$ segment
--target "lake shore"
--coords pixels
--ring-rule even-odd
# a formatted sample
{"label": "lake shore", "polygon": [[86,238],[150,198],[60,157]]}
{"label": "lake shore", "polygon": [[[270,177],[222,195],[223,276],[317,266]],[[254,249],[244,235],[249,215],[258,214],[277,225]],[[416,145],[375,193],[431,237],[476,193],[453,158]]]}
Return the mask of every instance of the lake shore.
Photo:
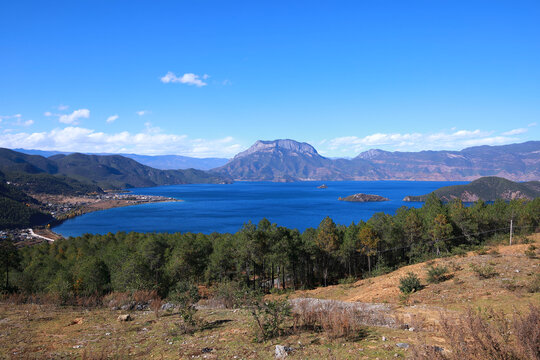
{"label": "lake shore", "polygon": [[54,232],[53,228],[59,225],[65,221],[88,213],[115,208],[162,202],[183,202],[184,200],[161,196],[149,195],[136,195],[129,193],[105,193],[107,194],[76,196],[50,195],[36,195],[32,196],[55,211],[50,211],[56,219],[44,227],[37,227],[33,229],[35,234],[52,241],[64,238],[61,234]]}

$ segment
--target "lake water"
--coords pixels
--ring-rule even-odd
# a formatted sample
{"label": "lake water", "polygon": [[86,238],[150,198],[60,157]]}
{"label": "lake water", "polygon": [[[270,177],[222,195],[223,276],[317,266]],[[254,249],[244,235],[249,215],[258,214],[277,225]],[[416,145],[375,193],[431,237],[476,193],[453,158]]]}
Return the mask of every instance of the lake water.
{"label": "lake water", "polygon": [[[125,231],[148,232],[201,232],[207,234],[214,232],[237,232],[247,221],[257,222],[265,217],[273,223],[302,231],[309,227],[316,227],[325,216],[330,216],[336,223],[347,225],[354,221],[367,220],[376,212],[394,213],[400,206],[419,207],[422,203],[408,203],[401,200],[408,195],[422,195],[444,186],[467,183],[462,182],[365,181],[351,181],[347,182],[325,182],[327,189],[317,189],[323,182],[274,183],[268,182],[239,182],[224,185],[212,184],[202,184],[180,185],[130,189],[135,194],[158,195],[184,200],[180,202],[157,203],[110,209],[87,214],[68,220],[53,229],[64,236],[77,236],[87,233],[105,234],[109,232]],[[344,197],[357,193],[363,193],[381,195],[391,200],[386,202],[359,203],[338,201],[338,197]]]}

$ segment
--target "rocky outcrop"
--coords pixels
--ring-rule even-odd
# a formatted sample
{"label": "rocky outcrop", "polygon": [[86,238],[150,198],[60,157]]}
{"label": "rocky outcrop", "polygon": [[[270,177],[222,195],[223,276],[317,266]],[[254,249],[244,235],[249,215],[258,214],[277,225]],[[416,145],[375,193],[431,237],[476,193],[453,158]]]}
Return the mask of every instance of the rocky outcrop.
{"label": "rocky outcrop", "polygon": [[340,197],[337,199],[341,201],[358,202],[378,202],[389,201],[389,199],[388,198],[377,195],[369,194],[358,193],[358,194],[351,195],[344,198]]}

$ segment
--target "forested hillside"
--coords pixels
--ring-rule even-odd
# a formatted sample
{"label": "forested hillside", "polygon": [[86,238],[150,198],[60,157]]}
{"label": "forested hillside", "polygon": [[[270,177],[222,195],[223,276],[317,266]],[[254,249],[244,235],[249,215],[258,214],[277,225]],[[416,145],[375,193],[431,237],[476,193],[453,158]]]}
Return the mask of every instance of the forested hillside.
{"label": "forested hillside", "polygon": [[265,220],[256,225],[248,223],[236,234],[157,234],[123,233],[100,235],[88,235],[22,249],[23,257],[21,271],[11,276],[15,285],[23,292],[53,292],[66,296],[146,289],[158,291],[161,296],[166,296],[181,282],[211,283],[234,280],[254,288],[270,290],[272,279],[283,287],[305,288],[335,283],[340,279],[350,276],[359,277],[389,271],[399,266],[438,256],[460,253],[498,235],[508,236],[510,219],[513,215],[515,234],[524,234],[540,230],[540,199],[529,201],[496,202],[490,205],[480,202],[466,208],[459,200],[444,205],[432,195],[421,208],[400,208],[395,216],[379,213],[366,222],[344,226],[337,225],[329,218],[325,218],[316,229],[310,228],[302,233],[296,230],[280,227]]}
{"label": "forested hillside", "polygon": [[[56,175],[56,179],[44,176],[33,180],[42,182],[50,180],[57,184],[61,181],[65,181],[64,188],[76,187],[81,189],[82,185],[74,183],[76,180],[92,187],[93,191],[97,191],[97,187],[108,189],[118,189],[134,187],[146,187],[164,185],[200,183],[225,183],[230,182],[228,178],[194,169],[180,170],[159,170],[141,164],[131,159],[117,155],[102,156],[98,155],[86,155],[77,153],[66,155],[59,154],[47,158],[37,155],[29,155],[6,149],[0,148],[0,171],[8,174],[43,174]],[[70,181],[67,177],[75,179]]]}
{"label": "forested hillside", "polygon": [[[450,201],[454,199],[459,199],[465,202],[473,202],[478,200],[489,201],[494,201],[500,199],[509,201],[515,199],[533,199],[540,196],[540,182],[536,181],[524,182],[520,183],[511,181],[500,177],[484,177],[463,185],[454,185],[440,188],[433,192],[438,198],[444,201]],[[428,198],[429,194],[418,196],[409,196],[405,197],[404,201],[424,201]]]}
{"label": "forested hillside", "polygon": [[30,197],[13,185],[6,184],[0,172],[0,229],[8,229],[25,227],[29,227],[42,224],[52,220],[52,216],[49,215],[42,212],[36,207],[37,201]]}

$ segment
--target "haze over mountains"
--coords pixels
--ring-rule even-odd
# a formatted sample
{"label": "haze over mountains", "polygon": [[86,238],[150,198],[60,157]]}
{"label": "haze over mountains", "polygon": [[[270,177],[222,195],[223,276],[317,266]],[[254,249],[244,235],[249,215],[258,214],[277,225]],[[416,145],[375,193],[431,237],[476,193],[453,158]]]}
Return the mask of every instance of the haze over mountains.
{"label": "haze over mountains", "polygon": [[[359,180],[423,180],[444,181],[472,180],[485,176],[497,176],[516,181],[540,180],[540,141],[498,146],[476,146],[457,151],[392,152],[375,149],[366,151],[351,159],[331,159],[320,155],[314,147],[309,144],[287,139],[270,141],[259,141],[227,162],[221,158],[199,159],[173,155],[154,156],[136,155],[110,155],[106,156],[75,154],[66,155],[56,152],[40,152],[50,157],[37,156],[26,158],[21,162],[13,162],[19,167],[25,167],[26,171],[43,172],[85,178],[91,176],[94,181],[116,186],[151,186],[175,183],[245,181],[274,181],[278,182],[319,180],[324,181]],[[198,170],[163,170],[173,167],[181,168],[181,162],[207,169],[213,165],[218,166],[206,172]],[[24,152],[40,153],[39,150],[24,150]]]}
{"label": "haze over mountains", "polygon": [[89,183],[97,185],[105,189],[115,189],[135,187],[146,187],[164,185],[200,183],[225,183],[230,181],[226,178],[200,170],[193,169],[181,170],[162,170],[143,165],[131,159],[118,155],[101,156],[97,155],[89,155],[76,153],[68,155],[58,154],[47,158],[37,155],[29,155],[6,149],[0,149],[0,170],[7,174],[29,174],[38,175],[45,174],[66,176],[84,183]]}
{"label": "haze over mountains", "polygon": [[314,180],[445,180],[471,180],[484,176],[498,176],[517,181],[540,180],[540,142],[536,141],[500,146],[484,146],[472,147],[457,151],[390,152],[381,150],[369,150],[352,159],[331,159],[321,156],[311,145],[290,140],[276,140],[274,141],[258,141],[249,149],[236,155],[229,163],[211,171],[224,176],[228,176],[235,180],[297,181]]}
{"label": "haze over mountains", "polygon": [[[178,155],[147,155],[129,154],[121,153],[117,154],[105,153],[91,153],[87,155],[120,155],[134,160],[144,165],[163,170],[188,169],[192,169],[207,170],[221,166],[227,163],[230,160],[226,158],[197,158]],[[52,151],[19,149],[13,149],[15,151],[30,155],[39,155],[45,157],[61,154],[66,155],[72,154],[73,152]]]}

